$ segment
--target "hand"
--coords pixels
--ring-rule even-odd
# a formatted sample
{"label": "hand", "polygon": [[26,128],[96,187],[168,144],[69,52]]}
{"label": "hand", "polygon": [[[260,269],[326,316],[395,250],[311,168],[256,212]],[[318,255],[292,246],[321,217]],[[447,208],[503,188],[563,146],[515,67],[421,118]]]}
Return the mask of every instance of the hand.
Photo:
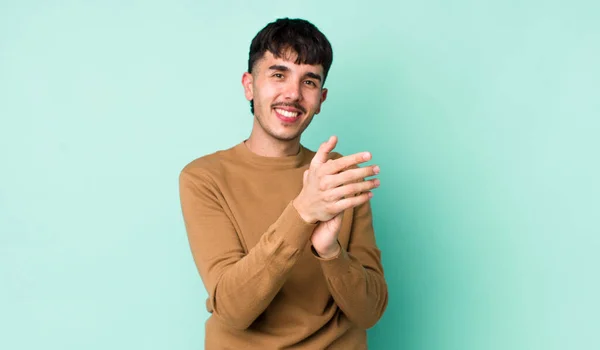
{"label": "hand", "polygon": [[338,241],[338,236],[341,228],[344,211],[327,221],[320,222],[312,233],[311,240],[312,245],[315,249],[319,256],[326,259],[334,257],[338,255],[341,248]]}
{"label": "hand", "polygon": [[338,139],[333,135],[329,140],[321,145],[312,160],[309,169],[304,173],[303,182],[303,187],[299,195],[293,201],[293,205],[305,222],[314,223],[320,221],[324,222],[330,220],[346,209],[355,207],[368,201],[372,196],[370,190],[379,186],[379,179],[364,180],[364,178],[378,174],[379,166],[371,166],[362,168],[358,167],[351,169],[347,169],[371,159],[371,154],[367,152],[362,152],[332,160],[328,158],[329,154],[334,148]]}

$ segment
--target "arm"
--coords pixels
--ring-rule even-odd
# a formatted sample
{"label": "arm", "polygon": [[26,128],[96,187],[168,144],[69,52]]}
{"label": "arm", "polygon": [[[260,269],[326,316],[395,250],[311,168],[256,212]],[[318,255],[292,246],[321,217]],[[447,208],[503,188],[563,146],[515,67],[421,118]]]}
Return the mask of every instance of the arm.
{"label": "arm", "polygon": [[207,309],[223,322],[236,329],[246,329],[268,306],[284,283],[290,271],[306,246],[315,225],[306,223],[290,203],[276,221],[265,232],[258,243],[246,254],[231,222],[220,203],[221,195],[215,184],[206,176],[192,174],[183,170],[180,176],[180,198],[185,225],[193,257],[209,296],[207,303]]}
{"label": "arm", "polygon": [[[301,217],[308,222],[320,221],[311,236],[313,253],[321,260],[321,266],[329,288],[335,302],[349,319],[357,326],[366,329],[374,325],[381,317],[387,305],[388,294],[380,259],[380,252],[375,244],[370,203],[370,190],[379,186],[378,180],[364,180],[379,173],[378,166],[358,167],[359,164],[371,159],[371,153],[365,152],[344,156],[332,151],[337,142],[337,137],[331,137],[327,142],[323,143],[315,155],[308,170],[304,174],[302,190],[296,200],[296,207]],[[338,237],[342,222],[342,213],[353,207],[353,218],[348,245],[348,252],[339,245]]]}
{"label": "arm", "polygon": [[354,208],[354,216],[350,234],[350,238],[347,251],[342,247],[338,255],[334,258],[324,259],[315,254],[319,260],[329,288],[336,303],[344,313],[353,323],[362,328],[367,329],[375,325],[382,316],[386,308],[388,300],[388,292],[381,263],[380,251],[376,245],[372,223],[372,215],[369,201],[359,206]]}

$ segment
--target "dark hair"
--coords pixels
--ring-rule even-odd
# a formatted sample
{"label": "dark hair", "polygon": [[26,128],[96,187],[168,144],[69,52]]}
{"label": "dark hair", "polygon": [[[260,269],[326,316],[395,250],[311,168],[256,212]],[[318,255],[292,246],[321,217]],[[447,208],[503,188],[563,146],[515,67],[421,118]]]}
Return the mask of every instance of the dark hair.
{"label": "dark hair", "polygon": [[[300,19],[281,18],[265,26],[253,39],[250,46],[248,65],[248,72],[251,73],[256,62],[262,58],[266,51],[271,52],[275,57],[280,58],[290,53],[290,50],[297,55],[295,62],[297,64],[308,64],[312,65],[321,64],[324,71],[323,83],[324,83],[332,63],[333,55],[331,44],[322,32],[320,32],[316,26],[306,20]],[[252,115],[254,114],[253,101],[250,101]]]}

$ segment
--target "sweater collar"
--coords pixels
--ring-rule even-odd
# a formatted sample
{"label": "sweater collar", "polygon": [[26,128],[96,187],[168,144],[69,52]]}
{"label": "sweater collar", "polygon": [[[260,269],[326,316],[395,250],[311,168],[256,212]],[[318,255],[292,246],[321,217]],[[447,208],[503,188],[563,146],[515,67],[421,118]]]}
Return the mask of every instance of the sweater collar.
{"label": "sweater collar", "polygon": [[296,155],[280,157],[271,157],[261,156],[253,152],[246,146],[245,141],[243,141],[234,147],[234,151],[240,156],[240,158],[249,163],[263,167],[281,169],[286,169],[299,168],[305,164],[305,160],[308,150],[300,144],[299,151]]}

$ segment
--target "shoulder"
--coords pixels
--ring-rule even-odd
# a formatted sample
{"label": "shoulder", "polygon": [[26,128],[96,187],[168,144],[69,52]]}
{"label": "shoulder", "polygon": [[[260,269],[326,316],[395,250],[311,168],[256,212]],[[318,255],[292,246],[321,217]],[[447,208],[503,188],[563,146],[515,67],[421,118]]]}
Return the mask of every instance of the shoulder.
{"label": "shoulder", "polygon": [[213,182],[213,180],[222,177],[225,170],[225,164],[230,157],[233,147],[225,150],[221,150],[196,158],[185,165],[180,172],[180,181],[192,181]]}

